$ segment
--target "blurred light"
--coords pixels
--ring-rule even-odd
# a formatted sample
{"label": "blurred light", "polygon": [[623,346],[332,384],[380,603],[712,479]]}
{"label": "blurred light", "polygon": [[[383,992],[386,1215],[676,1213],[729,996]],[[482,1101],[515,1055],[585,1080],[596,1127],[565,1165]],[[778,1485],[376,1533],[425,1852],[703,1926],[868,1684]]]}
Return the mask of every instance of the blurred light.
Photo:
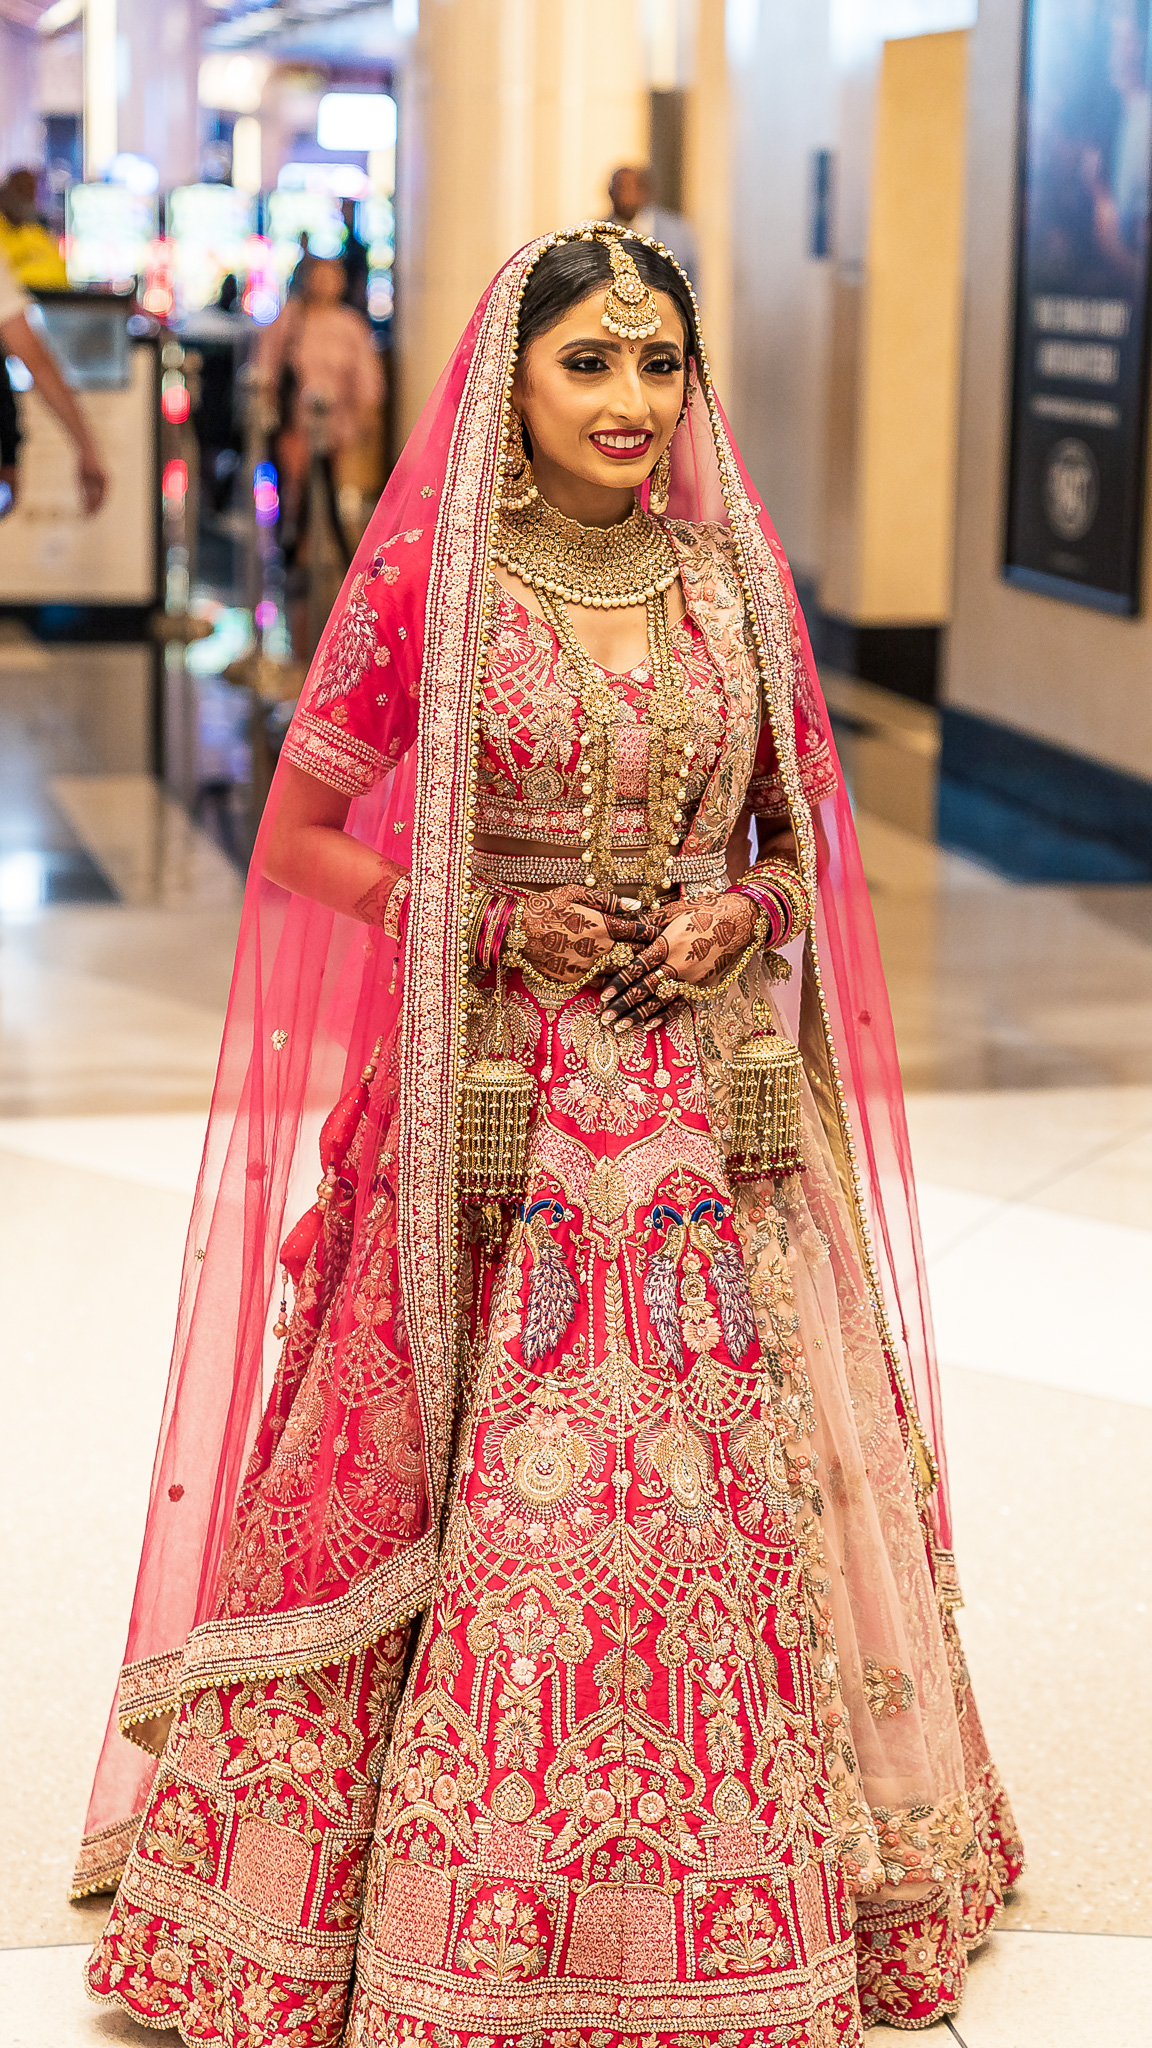
{"label": "blurred light", "polygon": [[190,410],[190,395],[184,377],[178,372],[166,372],[162,381],[161,412],[166,422],[172,425],[181,425],[188,419]]}
{"label": "blurred light", "polygon": [[316,139],[321,149],[364,151],[392,148],[395,144],[397,128],[396,102],[389,95],[360,92],[335,92],[325,94],[320,101],[317,114]]}
{"label": "blurred light", "polygon": [[[834,59],[841,63],[854,61],[867,54],[885,40],[971,27],[977,19],[977,0],[831,0],[829,32]],[[742,5],[754,4],[754,0],[742,0]]]}
{"label": "blurred light", "polygon": [[229,55],[216,52],[203,59],[198,72],[198,98],[201,105],[210,109],[251,115],[258,109],[271,66],[267,59],[243,54]]}
{"label": "blurred light", "polygon": [[83,53],[83,135],[85,180],[100,179],[117,152],[117,130],[119,95],[117,48],[116,0],[86,0],[84,15]]}
{"label": "blurred light", "polygon": [[263,600],[255,607],[254,618],[256,626],[262,630],[269,628],[275,624],[277,616],[277,608],[275,602],[268,600]]}
{"label": "blurred light", "polygon": [[36,34],[45,38],[53,37],[79,20],[84,12],[84,0],[55,0],[36,21]]}
{"label": "blurred light", "polygon": [[245,294],[244,309],[257,324],[269,325],[277,318],[280,308],[279,294],[272,286],[265,285],[257,287],[253,287]]}
{"label": "blurred light", "polygon": [[[754,55],[759,35],[760,15],[760,0],[727,0],[725,15],[725,38],[729,59],[735,64],[747,63]],[[869,0],[861,0],[861,4],[867,5]]]}
{"label": "blurred light", "polygon": [[118,152],[108,164],[106,175],[108,182],[123,186],[136,196],[148,196],[158,190],[160,181],[158,167],[148,159],[131,152]]}
{"label": "blurred light", "polygon": [[253,477],[253,493],[257,523],[261,525],[273,525],[278,517],[279,505],[276,468],[271,462],[262,462],[255,465]]}
{"label": "blurred light", "polygon": [[393,23],[396,33],[401,36],[411,36],[417,32],[419,25],[419,0],[393,0]]}
{"label": "blurred light", "polygon": [[384,197],[391,197],[395,189],[396,175],[396,152],[394,144],[391,148],[372,150],[367,153],[367,169],[368,179],[374,193]]}
{"label": "blurred light", "polygon": [[367,309],[371,319],[381,321],[391,318],[394,305],[394,290],[391,270],[370,270],[367,292]]}
{"label": "blurred light", "polygon": [[174,305],[171,247],[165,238],[158,237],[148,245],[144,269],[144,288],[141,294],[141,303],[147,312],[164,321],[171,315]]}
{"label": "blurred light", "polygon": [[5,359],[12,390],[21,393],[32,389],[34,379],[21,358],[11,355]]}
{"label": "blurred light", "polygon": [[331,197],[361,199],[369,195],[370,182],[366,172],[357,165],[290,162],[282,167],[277,180],[277,191],[303,192]]}
{"label": "blurred light", "polygon": [[232,140],[232,183],[237,190],[256,195],[262,188],[262,133],[260,124],[253,114],[244,113],[235,122]]}
{"label": "blurred light", "polygon": [[188,465],[182,458],[172,458],[165,466],[162,478],[162,492],[166,500],[180,500],[186,496],[188,484]]}
{"label": "blurred light", "polygon": [[19,851],[0,856],[0,917],[14,922],[34,916],[46,899],[47,870],[44,856],[34,851]]}

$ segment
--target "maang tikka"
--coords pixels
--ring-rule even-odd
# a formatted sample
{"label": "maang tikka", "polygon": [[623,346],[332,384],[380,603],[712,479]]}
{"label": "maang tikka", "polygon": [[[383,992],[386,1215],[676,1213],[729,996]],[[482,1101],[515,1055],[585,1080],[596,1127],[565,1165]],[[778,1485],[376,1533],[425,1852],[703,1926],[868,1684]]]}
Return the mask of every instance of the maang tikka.
{"label": "maang tikka", "polygon": [[538,491],[525,446],[521,417],[514,407],[509,408],[508,441],[503,463],[503,479],[498,508],[506,512],[522,511],[537,499]]}
{"label": "maang tikka", "polygon": [[607,291],[601,324],[626,341],[634,342],[646,339],[659,330],[660,315],[654,293],[643,281],[634,260],[617,235],[613,234],[607,244],[612,271],[612,278]]}

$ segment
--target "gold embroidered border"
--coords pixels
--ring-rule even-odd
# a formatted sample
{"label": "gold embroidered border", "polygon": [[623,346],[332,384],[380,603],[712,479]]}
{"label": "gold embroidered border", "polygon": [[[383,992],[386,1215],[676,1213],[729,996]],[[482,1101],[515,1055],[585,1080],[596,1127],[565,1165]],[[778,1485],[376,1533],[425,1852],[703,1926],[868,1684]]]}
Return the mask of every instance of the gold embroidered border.
{"label": "gold embroidered border", "polygon": [[180,1696],[208,1684],[232,1683],[247,1678],[297,1675],[339,1662],[409,1620],[427,1604],[434,1587],[438,1538],[433,1528],[396,1558],[387,1561],[338,1599],[314,1607],[207,1622],[192,1630],[184,1649],[123,1668],[118,1708],[121,1732],[129,1736],[134,1725],[172,1710]]}
{"label": "gold embroidered border", "polygon": [[[801,782],[794,723],[796,632],[779,565],[762,531],[723,430],[706,362],[701,363],[701,377],[709,407],[724,499],[742,562],[744,593],[761,667],[779,772],[788,803],[803,877],[815,904],[818,884],[812,813]],[[908,1460],[918,1495],[925,1499],[939,1481],[935,1461],[906,1377],[903,1359],[893,1337],[881,1285],[857,1153],[822,979],[814,916],[806,936],[804,986],[813,993],[819,1014],[823,1059],[835,1118],[827,1135],[843,1166],[845,1186],[880,1340],[904,1406],[909,1431]],[[819,1107],[824,1111],[823,1091],[810,1074]]]}
{"label": "gold embroidered border", "polygon": [[733,1985],[718,1979],[644,1984],[544,1977],[503,1986],[490,1982],[471,1985],[456,1975],[429,1968],[404,1976],[362,1935],[357,1955],[357,1979],[360,1995],[385,2006],[389,2012],[428,2022],[450,2019],[459,2031],[511,2038],[572,2027],[585,2039],[593,2028],[665,2037],[673,2031],[705,2033],[811,2019],[834,1998],[854,1990],[856,1972],[855,1943],[850,1937],[800,1971],[776,1971],[748,1977]]}
{"label": "gold embroidered border", "polygon": [[355,797],[365,794],[388,773],[391,764],[372,747],[354,735],[344,732],[329,720],[298,709],[281,748],[285,758],[304,771],[344,794]]}
{"label": "gold embroidered border", "polygon": [[182,1940],[226,1941],[229,1948],[258,1966],[274,1969],[277,1976],[342,1983],[351,1976],[358,1929],[325,1931],[299,1928],[256,1912],[231,1894],[183,1873],[175,1873],[139,1857],[134,1860],[119,1889],[119,1902],[169,1921],[179,1928]]}
{"label": "gold embroidered border", "polygon": [[469,886],[475,807],[475,693],[491,615],[489,556],[502,423],[509,401],[506,381],[520,291],[532,259],[528,251],[499,278],[490,296],[457,411],[434,539],[425,612],[425,644],[420,693],[413,871],[401,1054],[401,1113],[398,1155],[400,1211],[406,1221],[398,1240],[400,1279],[423,1425],[425,1465],[434,1527],[438,1525],[447,1480],[453,1415],[459,1218],[457,1200],[459,1087],[467,1030],[467,918],[462,914]]}
{"label": "gold embroidered border", "polygon": [[72,1903],[97,1894],[116,1891],[144,1815],[145,1808],[130,1816],[83,1838],[75,1867],[69,1896]]}

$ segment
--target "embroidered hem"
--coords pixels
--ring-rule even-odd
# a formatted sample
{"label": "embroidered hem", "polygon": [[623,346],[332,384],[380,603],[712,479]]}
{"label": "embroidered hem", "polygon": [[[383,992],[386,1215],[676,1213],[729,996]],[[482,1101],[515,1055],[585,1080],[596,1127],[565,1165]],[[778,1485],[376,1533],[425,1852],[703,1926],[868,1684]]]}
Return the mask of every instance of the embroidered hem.
{"label": "embroidered hem", "polygon": [[74,1903],[86,1897],[116,1892],[145,1810],[141,1810],[135,1814],[83,1838],[73,1877],[69,1898]]}
{"label": "embroidered hem", "polygon": [[181,1696],[207,1683],[231,1684],[246,1679],[299,1675],[339,1663],[415,1617],[432,1597],[436,1568],[436,1533],[430,1530],[399,1557],[387,1561],[337,1600],[283,1614],[261,1614],[206,1622],[193,1630],[184,1649],[122,1667],[117,1715],[122,1733],[131,1739],[138,1725],[173,1711]]}

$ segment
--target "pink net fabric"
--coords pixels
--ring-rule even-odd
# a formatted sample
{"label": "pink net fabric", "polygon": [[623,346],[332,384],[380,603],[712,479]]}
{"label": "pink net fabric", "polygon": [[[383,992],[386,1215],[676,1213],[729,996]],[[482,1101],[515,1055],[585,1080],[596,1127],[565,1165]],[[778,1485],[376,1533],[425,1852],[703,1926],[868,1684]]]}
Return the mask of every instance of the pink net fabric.
{"label": "pink net fabric", "polygon": [[[309,677],[293,729],[294,757],[353,798],[346,829],[414,874],[403,953],[379,931],[269,883],[262,867],[285,781],[274,782],[253,862],[181,1289],[176,1335],[120,1690],[96,1773],[78,1887],[101,1889],[101,1841],[111,1869],[120,1835],[144,1804],[155,1769],[148,1724],[196,1681],[325,1662],[385,1633],[428,1598],[452,1424],[456,1211],[453,1136],[463,1025],[458,930],[468,872],[473,697],[490,603],[489,551],[503,417],[520,294],[541,242],[509,261],[479,305],[402,455],[355,557]],[[776,749],[803,858],[817,883],[816,950],[885,1304],[926,1435],[942,1470],[938,1390],[892,1021],[844,783],[811,820],[795,771],[797,725],[828,731],[811,652],[778,537],[746,477],[706,378],[673,444],[671,517],[733,527],[750,602],[761,626]],[[313,1363],[329,1420],[291,1509],[291,1557],[250,1573],[241,1613],[219,1582],[266,1398],[268,1334],[284,1229],[310,1202],[317,1130],[376,1056],[357,1166],[346,1173],[339,1128],[329,1128],[326,1155],[350,1258],[391,1258],[395,1277],[384,1344],[394,1368],[384,1405],[407,1416],[421,1479],[419,1514],[354,1528],[333,1524],[334,1479],[350,1445],[343,1423],[363,1392],[356,1288],[348,1288]],[[948,1541],[944,1487],[934,1496],[939,1535]]]}

